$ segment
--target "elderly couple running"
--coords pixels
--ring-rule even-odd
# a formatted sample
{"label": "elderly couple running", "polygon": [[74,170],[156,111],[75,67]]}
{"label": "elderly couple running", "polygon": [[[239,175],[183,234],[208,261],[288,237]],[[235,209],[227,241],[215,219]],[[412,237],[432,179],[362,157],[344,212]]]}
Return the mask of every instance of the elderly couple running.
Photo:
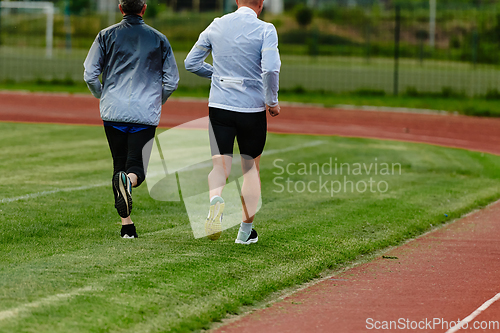
{"label": "elderly couple running", "polygon": [[[211,240],[219,239],[222,230],[221,223],[225,204],[222,198],[222,192],[231,169],[234,140],[238,141],[240,151],[244,180],[241,188],[242,220],[235,243],[249,244],[258,242],[257,232],[253,229],[253,222],[261,192],[259,164],[266,140],[267,128],[266,110],[272,117],[279,115],[278,93],[280,62],[277,33],[275,27],[258,19],[263,7],[263,0],[235,0],[239,10],[215,20],[204,30],[185,60],[185,68],[192,73],[211,80],[209,103],[210,139],[213,167],[208,176],[209,192],[209,213],[205,223],[206,234]],[[138,238],[136,228],[130,217],[132,206],[132,187],[138,187],[145,179],[143,149],[147,143],[153,139],[160,120],[161,107],[178,87],[179,75],[174,55],[168,40],[163,34],[145,24],[142,18],[147,6],[144,0],[120,0],[119,8],[124,17],[122,21],[99,32],[84,63],[84,78],[92,94],[100,100],[100,112],[113,160],[113,189],[116,209],[122,220],[121,238]],[[211,52],[213,59],[213,66],[204,61]],[[98,78],[102,73],[102,83]]]}

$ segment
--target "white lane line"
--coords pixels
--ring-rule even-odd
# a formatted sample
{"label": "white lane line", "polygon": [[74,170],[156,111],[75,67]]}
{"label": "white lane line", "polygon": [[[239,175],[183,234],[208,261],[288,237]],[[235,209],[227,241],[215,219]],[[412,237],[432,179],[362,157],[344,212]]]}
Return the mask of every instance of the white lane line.
{"label": "white lane line", "polygon": [[7,319],[14,318],[24,313],[29,312],[33,308],[37,308],[43,306],[51,305],[57,302],[67,299],[71,298],[82,293],[90,291],[93,289],[91,286],[86,286],[88,287],[81,288],[69,293],[52,295],[34,302],[25,304],[15,308],[9,310],[1,311],[0,314],[0,321]]}
{"label": "white lane line", "polygon": [[30,199],[39,197],[44,196],[51,194],[63,192],[68,192],[85,190],[103,186],[110,185],[111,184],[107,182],[105,183],[100,183],[96,184],[70,188],[58,189],[51,190],[28,194],[21,196],[9,198],[4,198],[0,200],[0,203],[8,203],[17,201],[22,200]]}
{"label": "white lane line", "polygon": [[265,156],[280,153],[292,151],[303,148],[316,146],[321,145],[325,143],[325,141],[317,140],[319,141],[314,141],[300,145],[290,147],[281,149],[268,150],[264,151],[262,155]]}
{"label": "white lane line", "polygon": [[482,312],[484,311],[495,302],[500,299],[500,293],[499,293],[494,296],[494,297],[487,301],[483,304],[471,314],[467,317],[458,323],[453,327],[449,329],[446,333],[452,333],[456,332],[461,329],[463,325],[467,325],[470,322]]}
{"label": "white lane line", "polygon": [[[57,189],[46,191],[38,192],[16,197],[0,199],[0,203],[8,203],[23,200],[31,199],[56,193],[65,192],[80,191],[109,185],[111,186],[109,182],[95,184],[77,187],[67,188],[61,189]],[[308,143],[300,145],[290,147],[282,149],[277,149],[264,151],[262,155],[270,155],[297,150],[303,148],[317,146],[325,143],[325,141],[313,141]],[[186,168],[186,170],[193,170],[211,166],[213,162],[209,161],[208,162],[194,166],[191,168]]]}
{"label": "white lane line", "polygon": [[[320,145],[325,143],[325,141],[312,141],[312,142],[300,145],[290,147],[281,149],[268,150],[263,152],[262,155],[265,156],[286,152],[297,150],[303,148],[311,147]],[[201,163],[182,169],[182,171],[191,171],[213,166],[212,161],[206,161],[208,162]],[[156,176],[160,174],[161,173],[154,173],[151,175]]]}

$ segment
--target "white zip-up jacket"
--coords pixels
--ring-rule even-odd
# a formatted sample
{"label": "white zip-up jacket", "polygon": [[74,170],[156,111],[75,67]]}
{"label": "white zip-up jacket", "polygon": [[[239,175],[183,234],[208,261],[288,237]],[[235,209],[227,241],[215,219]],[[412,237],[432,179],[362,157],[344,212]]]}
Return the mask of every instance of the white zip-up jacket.
{"label": "white zip-up jacket", "polygon": [[[266,104],[272,107],[278,105],[279,74],[281,63],[278,48],[278,39],[276,29],[272,24],[259,20],[255,11],[247,7],[241,7],[235,12],[215,19],[206,30],[201,33],[198,40],[188,55],[185,60],[185,69],[202,77],[212,79],[209,101],[209,106],[237,112],[258,112],[266,110]],[[206,57],[212,52],[213,66],[205,62]]]}
{"label": "white zip-up jacket", "polygon": [[[157,126],[160,120],[161,112],[161,106],[178,87],[179,75],[173,52],[167,38],[161,33],[145,24],[142,18],[137,15],[126,15],[121,22],[101,31],[96,38],[90,50],[84,63],[85,70],[84,79],[93,95],[100,99],[100,109],[101,117],[104,121],[140,124]],[[102,85],[98,78],[102,72]]]}

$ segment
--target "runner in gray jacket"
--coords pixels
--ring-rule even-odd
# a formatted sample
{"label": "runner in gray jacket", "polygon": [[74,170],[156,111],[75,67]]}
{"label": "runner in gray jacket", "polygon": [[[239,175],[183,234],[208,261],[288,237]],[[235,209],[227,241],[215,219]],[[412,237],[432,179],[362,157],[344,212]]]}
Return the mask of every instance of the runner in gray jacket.
{"label": "runner in gray jacket", "polygon": [[[143,0],[120,0],[119,8],[124,16],[122,21],[99,32],[89,52],[84,64],[84,79],[93,95],[100,100],[100,111],[113,160],[113,189],[115,197],[115,206],[122,219],[121,237],[126,238],[137,238],[136,229],[130,217],[132,206],[131,187],[137,187],[145,180],[145,174],[143,156],[143,149],[148,142],[154,138],[156,126],[159,124],[162,105],[177,88],[179,76],[174,54],[166,37],[162,34],[144,23],[142,18],[147,6]],[[98,78],[102,73],[102,84]]]}

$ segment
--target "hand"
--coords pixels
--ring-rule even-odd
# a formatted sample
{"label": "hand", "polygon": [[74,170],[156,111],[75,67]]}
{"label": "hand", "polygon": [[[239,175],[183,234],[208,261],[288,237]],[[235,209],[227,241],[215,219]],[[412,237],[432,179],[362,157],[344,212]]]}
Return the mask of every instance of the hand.
{"label": "hand", "polygon": [[280,113],[280,108],[279,104],[273,107],[266,105],[266,107],[269,113],[272,117],[275,117],[279,115]]}

